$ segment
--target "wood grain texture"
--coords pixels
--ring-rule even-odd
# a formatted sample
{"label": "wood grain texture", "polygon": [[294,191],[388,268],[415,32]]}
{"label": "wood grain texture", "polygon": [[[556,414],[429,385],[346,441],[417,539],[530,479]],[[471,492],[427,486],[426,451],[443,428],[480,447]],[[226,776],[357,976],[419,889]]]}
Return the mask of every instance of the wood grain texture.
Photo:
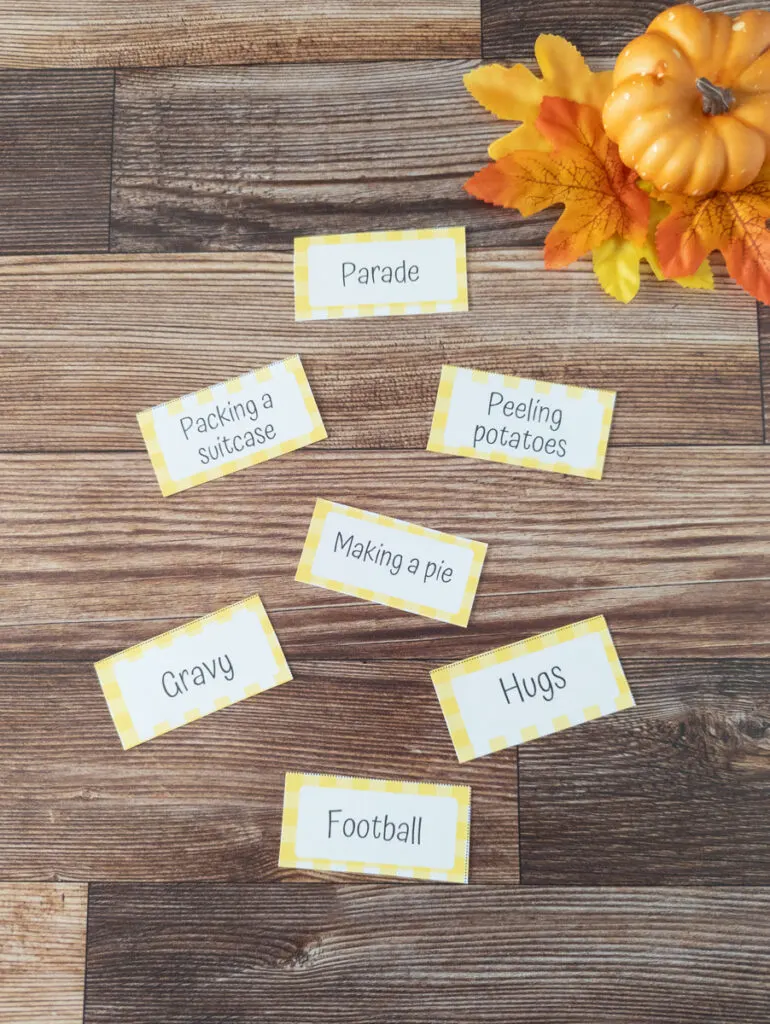
{"label": "wood grain texture", "polygon": [[[339,610],[352,607],[359,626],[346,642],[404,641],[414,632],[414,616],[388,608],[380,617],[369,604],[359,619],[360,602],[293,580],[316,498],[321,496],[490,544],[470,625],[476,630],[486,622],[488,598],[496,601],[495,612],[514,630],[519,597],[536,593],[545,602],[550,591],[589,590],[594,603],[601,603],[603,588],[673,585],[770,578],[770,448],[759,445],[728,448],[625,448],[610,451],[602,483],[421,452],[369,452],[301,451],[191,490],[177,499],[162,499],[148,457],[138,453],[83,455],[8,455],[0,458],[4,488],[0,502],[0,526],[6,551],[0,571],[0,601],[4,624],[164,617],[172,613],[192,618],[259,591],[269,608],[324,608],[332,625]],[[419,636],[467,635],[464,630],[431,621],[420,623]]]}
{"label": "wood grain texture", "polygon": [[220,879],[244,881],[308,879],[310,873],[277,868],[285,772],[291,770],[466,784],[473,786],[470,883],[518,881],[516,753],[512,751],[468,765],[458,765],[425,664],[390,661],[384,656],[376,662],[291,661],[295,680],[124,753],[90,663],[0,663],[0,747],[4,752],[4,784],[0,791],[0,878],[183,880]]}
{"label": "wood grain texture", "polygon": [[239,64],[286,61],[366,60],[399,57],[477,56],[480,50],[479,0],[415,0],[409,4],[363,0],[327,0],[322,6],[312,0],[296,0],[290,5],[278,0],[175,0],[172,4],[162,0],[51,0],[16,0],[0,12],[0,66],[11,68]]}
{"label": "wood grain texture", "polygon": [[464,89],[463,76],[475,61],[407,62],[121,72],[117,75],[112,249],[154,252],[291,248],[295,236],[302,235],[465,224],[472,244],[540,244],[555,217],[552,211],[527,220],[514,211],[496,209],[471,198],[461,186],[486,161],[489,142],[510,129],[481,108]]}
{"label": "wood grain texture", "polygon": [[[612,64],[621,50],[630,40],[644,31],[651,20],[661,11],[672,5],[668,0],[594,0],[589,4],[576,0],[549,0],[517,2],[510,0],[482,0],[482,51],[485,58],[514,62],[532,60],[534,41],[540,33],[553,33],[565,36],[587,57],[597,57]],[[706,11],[722,11],[734,16],[752,6],[742,0],[692,0],[696,5]]]}
{"label": "wood grain texture", "polygon": [[[113,89],[113,72],[63,72],[45,73],[0,71],[0,231],[0,251],[25,253],[103,251],[108,249]],[[0,41],[3,37],[2,18],[0,13]]]}
{"label": "wood grain texture", "polygon": [[[470,313],[295,324],[290,254],[33,258],[0,258],[0,337],[8,386],[0,426],[0,448],[7,450],[144,450],[134,414],[141,410],[300,351],[330,436],[322,447],[425,449],[442,362],[618,391],[609,451],[620,445],[762,443],[763,431],[755,304],[720,272],[713,295],[649,281],[631,307],[624,307],[600,292],[587,262],[561,272],[544,272],[540,255],[521,250],[495,250],[470,253]],[[536,475],[512,472],[503,479],[529,481]],[[666,463],[679,458],[672,452],[659,458]]]}
{"label": "wood grain texture", "polygon": [[87,886],[71,884],[0,884],[0,1024],[80,1024],[83,1018],[87,900]]}
{"label": "wood grain texture", "polygon": [[426,1021],[492,1024],[739,1024],[764,1024],[770,992],[770,893],[766,890],[613,890],[525,889],[498,886],[479,889],[358,887],[196,886],[96,886],[90,904],[86,1024],[189,1024],[193,1019],[218,1024],[246,1024],[255,1020],[285,1024],[422,1024]]}
{"label": "wood grain texture", "polygon": [[677,661],[625,661],[624,667],[637,703],[636,709],[519,748],[522,881],[529,884],[634,885],[681,884],[768,884],[770,880],[770,820],[765,812],[770,774],[770,664],[767,660]]}
{"label": "wood grain texture", "polygon": [[[269,608],[270,615],[290,662],[305,657],[334,660],[378,659],[411,660],[419,657],[432,668],[599,614],[607,615],[620,656],[701,657],[770,657],[766,610],[770,601],[770,580],[569,590],[487,595],[476,600],[471,625],[467,631],[357,600]],[[252,592],[260,584],[255,579],[243,583],[238,591],[224,586],[221,598],[204,607],[192,605],[199,579],[181,577],[176,601],[168,600],[161,615],[142,619],[129,609],[125,618],[102,616],[97,608],[91,617],[47,621],[45,604],[39,605],[37,621],[3,622],[0,626],[0,657],[27,662],[96,660],[148,639]],[[122,585],[129,593],[136,582],[128,578]]]}

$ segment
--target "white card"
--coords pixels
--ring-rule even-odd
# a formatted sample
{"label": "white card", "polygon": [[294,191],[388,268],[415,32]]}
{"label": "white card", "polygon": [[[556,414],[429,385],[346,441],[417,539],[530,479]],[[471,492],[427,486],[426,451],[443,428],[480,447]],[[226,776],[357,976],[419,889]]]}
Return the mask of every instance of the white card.
{"label": "white card", "polygon": [[259,597],[255,596],[180,627],[98,662],[95,668],[123,747],[127,749],[251,696],[290,680],[292,676],[279,643]]}
{"label": "white card", "polygon": [[546,735],[635,705],[604,617],[597,616],[432,671],[431,675],[459,760],[463,762]]}
{"label": "white card", "polygon": [[298,320],[465,311],[468,307],[467,298],[465,228],[440,228],[402,231],[392,231],[296,238],[294,250],[295,316]]}
{"label": "white card", "polygon": [[318,498],[296,575],[296,580],[425,616],[464,626],[468,623],[486,551],[486,544],[422,527],[396,519]]}
{"label": "white card", "polygon": [[521,378],[445,365],[442,371],[427,450],[597,479],[601,479],[614,407],[615,393]]}
{"label": "white card", "polygon": [[293,357],[139,413],[137,417],[163,495],[167,496],[306,446],[327,436],[299,356]]}
{"label": "white card", "polygon": [[372,874],[464,883],[468,880],[470,809],[470,791],[469,787],[297,773],[287,773],[286,778],[279,866],[311,870]]}

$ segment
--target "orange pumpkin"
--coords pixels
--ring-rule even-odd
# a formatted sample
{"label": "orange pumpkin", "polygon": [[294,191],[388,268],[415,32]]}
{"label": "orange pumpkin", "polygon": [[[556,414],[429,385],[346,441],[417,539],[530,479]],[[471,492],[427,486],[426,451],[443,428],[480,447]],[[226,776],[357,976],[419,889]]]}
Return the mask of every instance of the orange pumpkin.
{"label": "orange pumpkin", "polygon": [[699,196],[714,191],[736,191],[751,184],[770,155],[770,11],[752,10],[734,18],[722,13],[706,13],[687,3],[667,9],[655,18],[644,34],[631,41],[619,55],[613,74],[613,89],[603,107],[603,121],[608,135],[618,144],[622,161],[659,189]]}

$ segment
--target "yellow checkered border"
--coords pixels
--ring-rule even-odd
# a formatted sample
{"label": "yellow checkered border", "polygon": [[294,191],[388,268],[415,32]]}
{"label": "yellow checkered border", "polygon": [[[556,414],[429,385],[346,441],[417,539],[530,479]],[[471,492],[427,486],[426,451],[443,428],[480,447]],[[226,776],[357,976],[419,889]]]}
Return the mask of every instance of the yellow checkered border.
{"label": "yellow checkered border", "polygon": [[[594,479],[601,479],[603,471],[616,396],[615,392],[588,389],[575,386],[566,386],[566,398],[581,401],[592,395],[604,407],[595,464],[590,467],[575,467],[566,462],[551,463],[532,457],[520,457],[501,451],[486,453],[468,446],[450,447],[445,443],[445,434],[455,381],[459,372],[471,372],[474,382],[485,383],[492,377],[499,379],[501,375],[449,365],[443,365],[427,448],[429,451],[542,470]],[[537,394],[547,394],[557,385],[553,383],[502,375],[505,388],[517,389],[522,383],[534,384]]]}
{"label": "yellow checkered border", "polygon": [[[467,269],[465,235],[465,227],[452,227],[410,230],[397,230],[294,238],[294,270],[295,320],[330,319],[439,313],[468,311]],[[344,306],[311,306],[309,300],[308,261],[308,251],[311,246],[325,246],[349,243],[360,243],[390,241],[416,241],[437,238],[452,238],[455,243],[455,256],[457,295],[455,299],[447,302],[429,301],[418,303],[356,304]]]}
{"label": "yellow checkered border", "polygon": [[[135,662],[153,649],[170,647],[178,636],[195,636],[210,622],[226,622],[239,610],[245,608],[256,615],[260,626],[268,641],[276,666],[275,676],[266,683],[252,683],[243,688],[243,692],[233,697],[222,696],[217,699],[215,710],[220,710],[248,697],[272,688],[292,679],[291,671],[274,630],[259,596],[255,595],[160,635],[100,661],[94,666],[112,718],[124,749],[127,750],[153,737],[140,738],[135,728],[116,676],[116,667],[123,661]],[[159,736],[178,727],[161,720],[153,726],[153,736]],[[192,709],[184,715],[188,723],[213,712],[202,712],[197,709]]]}
{"label": "yellow checkered border", "polygon": [[[466,786],[433,783],[385,780],[306,773],[286,773],[285,790],[279,859],[279,867],[319,871],[340,872],[410,878],[457,883],[468,883],[470,834],[470,811],[471,789]],[[300,858],[295,850],[300,791],[304,785],[372,792],[415,794],[427,796],[454,797],[458,804],[458,810],[454,864],[449,872],[422,867],[409,868],[391,864],[362,862],[341,862],[319,859]]]}
{"label": "yellow checkered border", "polygon": [[[369,512],[323,499],[317,499],[302,554],[295,577],[296,581],[320,587],[415,614],[465,627],[469,620],[487,548],[486,543],[470,540],[409,523],[405,521]],[[373,523],[407,533],[437,540],[455,547],[471,549],[474,554],[459,611],[453,614],[415,602],[405,600],[339,581],[315,576],[311,569],[320,543],[327,516],[333,511],[337,512],[350,519]]]}
{"label": "yellow checkered border", "polygon": [[470,741],[454,691],[454,680],[492,666],[503,664],[520,656],[555,647],[567,641],[591,634],[599,634],[617,686],[615,705],[617,711],[635,706],[634,701],[610,634],[605,617],[600,615],[572,624],[433,670],[431,676],[459,761],[464,762],[553,733],[601,716],[600,709],[594,705],[583,709],[581,718],[573,721],[566,715],[557,716],[552,722],[552,728],[540,732],[536,726],[529,726],[515,731],[518,735],[493,737],[485,750],[475,747]]}
{"label": "yellow checkered border", "polygon": [[[260,369],[169,402],[138,413],[137,418],[142,435],[163,496],[169,496],[211,480],[216,479],[285,454],[324,439],[328,436],[298,354],[283,361],[278,361]],[[272,378],[279,367],[285,367],[296,380],[312,424],[310,432],[239,458],[230,460],[180,480],[174,480],[170,475],[155,427],[154,414],[156,409],[167,407],[172,414],[181,414],[185,400],[196,400],[199,406],[213,402],[213,387],[224,386],[232,396],[242,390],[246,381],[253,378],[257,383],[264,383]]]}

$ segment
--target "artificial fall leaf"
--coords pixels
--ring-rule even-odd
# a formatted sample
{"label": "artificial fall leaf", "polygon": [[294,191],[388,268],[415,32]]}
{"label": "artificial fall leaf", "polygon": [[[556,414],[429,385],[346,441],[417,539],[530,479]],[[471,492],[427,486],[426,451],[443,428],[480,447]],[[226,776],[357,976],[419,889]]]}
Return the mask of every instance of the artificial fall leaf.
{"label": "artificial fall leaf", "polygon": [[[643,259],[648,263],[658,280],[665,280],[655,249],[654,240],[656,227],[666,216],[669,208],[663,203],[652,199],[647,237],[641,246],[617,236],[608,239],[593,250],[593,269],[604,291],[625,304],[629,302],[637,295],[640,285],[640,264]],[[694,274],[674,279],[684,288],[714,290],[714,279],[707,257]]]}
{"label": "artificial fall leaf", "polygon": [[488,153],[493,160],[515,151],[526,149],[547,151],[550,147],[534,126],[544,97],[559,97],[601,108],[612,87],[612,71],[593,73],[577,49],[561,36],[542,34],[535,42],[535,56],[543,77],[539,78],[520,63],[511,68],[498,64],[482,66],[463,76],[466,88],[482,106],[501,119],[522,122],[521,126],[491,144]]}
{"label": "artificial fall leaf", "polygon": [[770,231],[766,228],[770,215],[770,164],[751,185],[738,192],[717,192],[705,197],[691,197],[666,194],[665,201],[671,205],[671,212],[658,227],[655,238],[657,252],[663,274],[668,277],[692,274],[713,250],[722,251],[729,274],[750,294],[764,303],[770,304]]}
{"label": "artificial fall leaf", "polygon": [[547,96],[542,102],[535,126],[540,134],[553,145],[552,153],[533,150],[512,152],[477,172],[464,186],[470,194],[491,204],[518,209],[522,215],[528,216],[556,204],[564,204],[565,210],[546,238],[544,258],[546,267],[557,268],[566,266],[615,235],[641,246],[646,239],[649,216],[649,197],[636,185],[637,175],[621,162],[617,147],[604,133],[599,111],[590,106]]}

